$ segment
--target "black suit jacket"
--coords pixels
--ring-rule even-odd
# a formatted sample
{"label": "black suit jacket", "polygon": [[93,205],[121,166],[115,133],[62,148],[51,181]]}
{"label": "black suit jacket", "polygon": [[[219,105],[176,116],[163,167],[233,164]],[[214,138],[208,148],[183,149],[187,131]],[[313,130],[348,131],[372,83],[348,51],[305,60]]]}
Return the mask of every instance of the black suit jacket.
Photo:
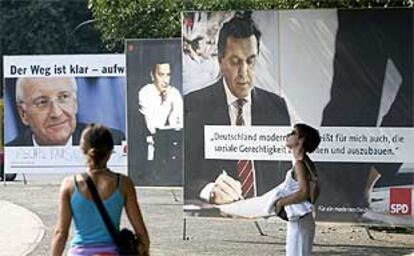
{"label": "black suit jacket", "polygon": [[[237,179],[237,160],[229,160],[204,159],[204,125],[230,125],[230,120],[224,87],[221,78],[219,81],[207,87],[189,94],[184,97],[185,105],[185,187],[184,196],[186,200],[193,199],[197,199],[201,190],[207,183],[212,182],[224,169],[231,176]],[[280,97],[274,94],[255,87],[252,93],[252,125],[259,125],[286,126],[290,125],[290,120],[285,101]],[[285,173],[291,166],[289,162],[273,161],[255,161],[256,181],[258,195],[263,194],[278,184],[284,179]]]}
{"label": "black suit jacket", "polygon": [[[10,142],[5,145],[8,146],[34,146],[33,143],[32,136],[33,134],[30,128],[27,128],[24,132]],[[86,127],[88,125],[81,123],[77,123],[77,125],[73,134],[72,135],[72,144],[75,145],[79,145],[82,132]],[[110,129],[111,132],[113,137],[114,143],[116,145],[121,145],[122,141],[125,140],[125,136],[121,131],[113,129]]]}

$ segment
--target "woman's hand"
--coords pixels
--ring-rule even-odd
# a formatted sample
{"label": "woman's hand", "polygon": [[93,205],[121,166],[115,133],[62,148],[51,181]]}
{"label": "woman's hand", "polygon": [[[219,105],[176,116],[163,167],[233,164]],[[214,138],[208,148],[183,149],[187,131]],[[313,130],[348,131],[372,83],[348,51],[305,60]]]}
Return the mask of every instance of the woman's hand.
{"label": "woman's hand", "polygon": [[282,199],[278,199],[275,203],[274,205],[275,209],[275,214],[278,215],[279,215],[279,214],[283,208],[283,206],[281,200]]}
{"label": "woman's hand", "polygon": [[149,245],[143,244],[145,243],[140,242],[138,246],[138,250],[140,254],[140,255],[145,256],[149,256]]}

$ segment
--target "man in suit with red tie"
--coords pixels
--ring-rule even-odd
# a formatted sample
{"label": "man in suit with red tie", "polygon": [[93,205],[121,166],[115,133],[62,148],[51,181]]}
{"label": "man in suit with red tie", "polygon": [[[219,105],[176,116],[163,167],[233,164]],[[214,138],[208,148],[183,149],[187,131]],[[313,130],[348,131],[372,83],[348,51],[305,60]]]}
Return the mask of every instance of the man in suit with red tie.
{"label": "man in suit with red tie", "polygon": [[255,86],[255,66],[259,53],[261,32],[257,28],[250,15],[245,13],[244,15],[237,14],[230,20],[223,25],[219,33],[218,46],[218,55],[219,65],[222,76],[213,84],[185,96],[185,187],[184,196],[185,200],[200,199],[215,204],[223,204],[263,194],[281,182],[286,171],[290,168],[291,164],[286,162],[272,161],[204,159],[204,125],[253,125],[290,126],[290,120],[286,104],[283,98]]}

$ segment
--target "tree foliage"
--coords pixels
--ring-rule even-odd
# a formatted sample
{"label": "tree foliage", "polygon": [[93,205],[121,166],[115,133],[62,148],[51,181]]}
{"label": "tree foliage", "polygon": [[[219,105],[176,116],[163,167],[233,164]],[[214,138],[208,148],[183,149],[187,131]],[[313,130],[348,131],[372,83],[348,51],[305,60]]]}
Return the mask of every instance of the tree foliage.
{"label": "tree foliage", "polygon": [[[101,40],[98,32],[93,25],[79,25],[88,20],[92,20],[92,16],[88,6],[88,0],[8,0],[6,1],[0,1],[0,35],[1,45],[0,52],[1,56],[6,55],[58,54],[73,53],[85,53],[108,52]],[[3,73],[0,71],[0,84],[2,84]],[[0,65],[2,66],[2,58],[0,58]]]}
{"label": "tree foliage", "polygon": [[33,0],[10,0],[8,1],[1,1],[1,16],[0,23],[2,39],[3,53],[8,54],[39,54],[66,53],[97,52],[103,50],[99,35],[93,26],[85,26],[73,31],[79,24],[93,18],[87,6],[87,0],[68,1],[62,0],[45,1]]}
{"label": "tree foliage", "polygon": [[413,0],[404,0],[400,1],[392,0],[289,0],[127,0],[89,0],[91,10],[95,19],[97,28],[101,31],[102,38],[109,50],[122,51],[124,39],[129,38],[162,38],[179,37],[181,29],[181,12],[186,11],[214,11],[237,10],[257,10],[290,9],[325,8],[360,8],[409,6],[413,6]]}

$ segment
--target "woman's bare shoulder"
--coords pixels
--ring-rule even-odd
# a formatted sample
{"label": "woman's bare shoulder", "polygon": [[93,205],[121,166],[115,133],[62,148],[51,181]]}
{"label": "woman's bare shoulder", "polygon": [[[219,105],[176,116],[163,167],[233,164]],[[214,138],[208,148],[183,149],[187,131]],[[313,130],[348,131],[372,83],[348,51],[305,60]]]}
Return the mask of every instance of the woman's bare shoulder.
{"label": "woman's bare shoulder", "polygon": [[131,178],[126,175],[120,173],[116,173],[117,176],[118,174],[120,178],[120,182],[121,190],[125,193],[129,193],[127,192],[134,188],[134,184]]}
{"label": "woman's bare shoulder", "polygon": [[134,187],[134,184],[131,178],[125,175],[122,175],[122,178],[125,184],[129,187]]}
{"label": "woman's bare shoulder", "polygon": [[76,175],[72,175],[64,178],[61,184],[60,191],[62,193],[68,194],[72,194],[73,189],[74,185],[74,176]]}

